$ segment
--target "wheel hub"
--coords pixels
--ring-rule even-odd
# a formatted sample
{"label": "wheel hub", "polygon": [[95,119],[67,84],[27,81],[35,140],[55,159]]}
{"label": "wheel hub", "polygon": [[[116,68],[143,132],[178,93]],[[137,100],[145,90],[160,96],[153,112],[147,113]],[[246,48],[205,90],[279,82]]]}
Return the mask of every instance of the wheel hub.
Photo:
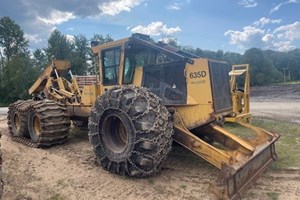
{"label": "wheel hub", "polygon": [[33,128],[37,136],[38,135],[39,136],[41,132],[41,126],[39,117],[36,115],[33,117]]}
{"label": "wheel hub", "polygon": [[16,130],[19,131],[20,129],[20,119],[18,114],[16,113],[14,113],[13,119]]}
{"label": "wheel hub", "polygon": [[112,114],[107,116],[106,117],[103,124],[103,141],[106,147],[106,148],[115,153],[122,153],[127,146],[128,142],[128,134],[125,126],[123,122],[118,116]]}

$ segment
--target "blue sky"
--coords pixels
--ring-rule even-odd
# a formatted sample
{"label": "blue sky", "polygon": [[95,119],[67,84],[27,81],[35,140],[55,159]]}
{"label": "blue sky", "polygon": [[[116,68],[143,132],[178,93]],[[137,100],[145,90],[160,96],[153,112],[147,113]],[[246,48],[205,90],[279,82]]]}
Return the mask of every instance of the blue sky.
{"label": "blue sky", "polygon": [[119,39],[130,36],[133,32],[138,32],[148,34],[158,40],[166,40],[170,38],[176,38],[180,45],[195,47],[207,50],[223,50],[243,53],[247,49],[253,47],[283,51],[288,51],[300,47],[300,0],[276,0],[272,1],[252,0],[180,0],[87,0],[83,1],[79,0],[4,0],[0,8],[0,17],[8,16],[15,20],[23,29],[30,44],[31,49],[46,47],[48,38],[52,30],[56,28],[69,37],[80,33],[90,38],[94,33],[109,34],[115,39]]}

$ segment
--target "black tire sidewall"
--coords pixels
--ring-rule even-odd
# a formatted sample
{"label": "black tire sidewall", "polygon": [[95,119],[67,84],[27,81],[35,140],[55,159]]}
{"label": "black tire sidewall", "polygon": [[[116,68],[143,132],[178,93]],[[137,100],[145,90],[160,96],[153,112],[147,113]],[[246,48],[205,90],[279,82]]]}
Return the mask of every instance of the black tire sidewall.
{"label": "black tire sidewall", "polygon": [[[91,116],[89,119],[89,138],[90,142],[93,146],[93,150],[100,164],[105,170],[122,175],[128,175],[134,177],[148,177],[160,171],[161,167],[172,147],[172,136],[174,132],[170,114],[167,109],[162,103],[159,97],[152,93],[148,89],[125,84],[124,86],[117,86],[109,90],[102,95],[98,97],[91,111]],[[105,113],[109,110],[117,110],[119,119],[121,120],[127,131],[127,147],[120,151],[118,140],[115,141],[117,146],[111,148],[111,152],[107,151],[102,138],[102,120],[105,120]],[[110,137],[107,143],[113,143]],[[112,133],[115,134],[114,129],[110,129]]]}
{"label": "black tire sidewall", "polygon": [[[22,131],[21,133],[22,128],[21,125],[22,127],[22,122],[21,117],[22,117],[20,113],[15,109],[14,109],[10,112],[11,124],[11,131],[14,137],[15,136],[22,136]],[[15,121],[14,118],[15,114],[17,114],[19,118],[19,131],[16,127]]]}
{"label": "black tire sidewall", "polygon": [[[135,132],[134,127],[129,116],[125,113],[123,111],[112,108],[109,108],[104,110],[100,116],[98,123],[99,125],[99,129],[98,130],[100,142],[102,148],[108,158],[112,161],[120,162],[125,161],[130,157],[130,154],[134,148],[135,138]],[[103,123],[107,117],[111,115],[111,114],[116,115],[121,121],[125,127],[126,128],[127,136],[127,144],[123,151],[119,153],[114,152],[109,149],[105,143],[103,139],[103,135],[104,127]]]}

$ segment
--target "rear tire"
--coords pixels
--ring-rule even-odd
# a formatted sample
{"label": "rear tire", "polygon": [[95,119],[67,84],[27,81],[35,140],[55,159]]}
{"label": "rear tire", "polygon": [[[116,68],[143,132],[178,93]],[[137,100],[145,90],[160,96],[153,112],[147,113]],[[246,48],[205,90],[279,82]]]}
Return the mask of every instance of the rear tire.
{"label": "rear tire", "polygon": [[12,136],[21,137],[29,137],[28,128],[28,122],[26,113],[23,113],[19,110],[18,109],[28,102],[26,101],[20,100],[16,102],[15,102],[9,106],[8,117],[8,125],[9,131]]}
{"label": "rear tire", "polygon": [[42,147],[49,146],[56,144],[61,144],[67,140],[68,134],[70,127],[70,121],[65,107],[60,104],[56,102],[47,100],[37,101],[32,104],[31,108],[28,113],[28,129],[30,137],[32,142],[36,143],[38,147]]}
{"label": "rear tire", "polygon": [[153,175],[159,171],[163,162],[166,158],[172,146],[173,125],[170,118],[171,117],[166,107],[162,105],[161,100],[155,95],[144,88],[140,88],[132,86],[122,86],[113,88],[101,96],[98,97],[92,110],[89,120],[89,139],[93,147],[94,152],[103,168],[113,173],[138,177],[145,177]]}

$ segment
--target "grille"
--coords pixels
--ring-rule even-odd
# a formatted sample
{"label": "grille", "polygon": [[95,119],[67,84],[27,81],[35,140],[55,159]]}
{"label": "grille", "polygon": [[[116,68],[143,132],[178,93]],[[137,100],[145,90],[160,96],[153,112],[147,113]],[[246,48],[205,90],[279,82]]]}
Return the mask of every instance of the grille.
{"label": "grille", "polygon": [[229,67],[227,63],[214,61],[209,61],[209,66],[211,78],[212,92],[215,112],[218,113],[224,112],[232,110],[232,103],[230,91],[230,86],[229,77],[228,72],[229,74]]}

